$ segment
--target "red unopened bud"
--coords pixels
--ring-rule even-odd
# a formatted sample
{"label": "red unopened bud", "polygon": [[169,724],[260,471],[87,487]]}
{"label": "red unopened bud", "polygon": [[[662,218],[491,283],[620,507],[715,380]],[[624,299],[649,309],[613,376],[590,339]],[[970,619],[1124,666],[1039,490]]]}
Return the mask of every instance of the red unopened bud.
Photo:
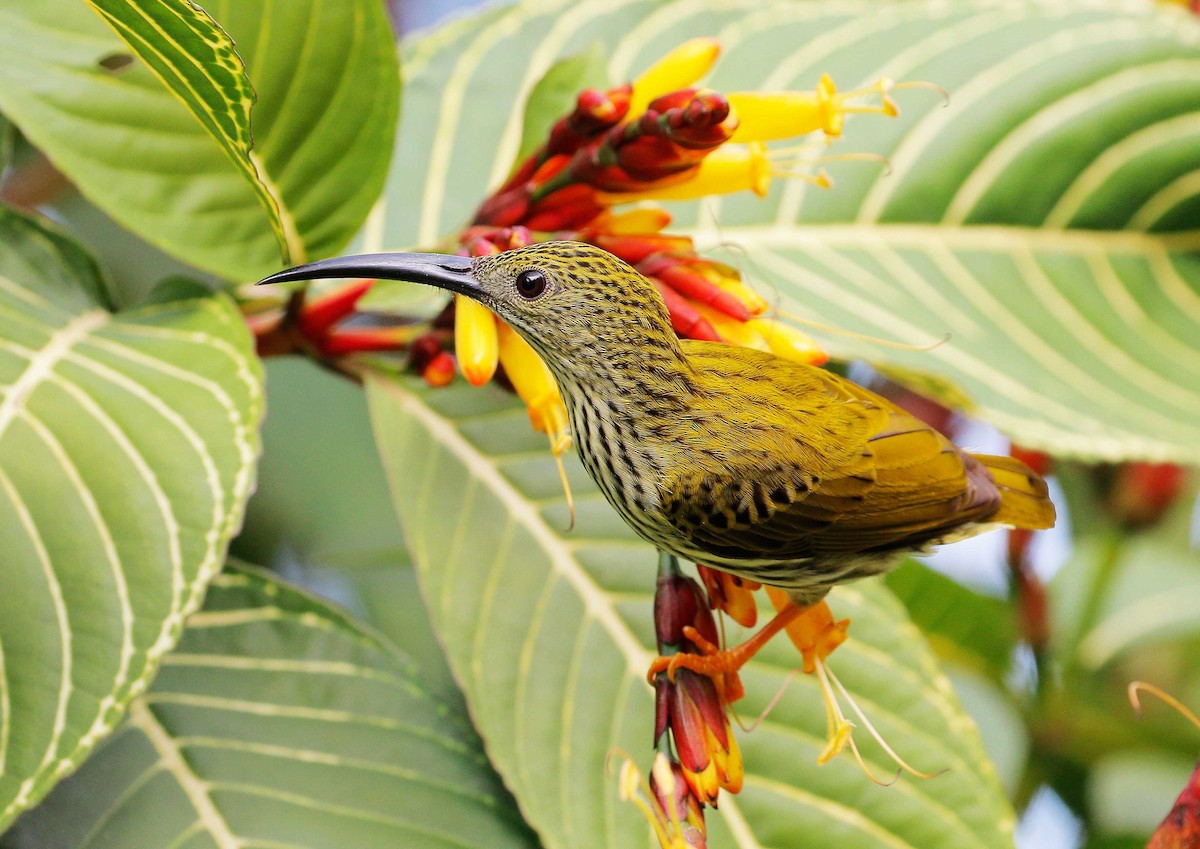
{"label": "red unopened bud", "polygon": [[1044,585],[1033,570],[1025,565],[1013,572],[1017,583],[1018,613],[1021,635],[1035,651],[1041,651],[1048,646],[1050,637],[1047,593]]}
{"label": "red unopened bud", "polygon": [[422,375],[433,359],[443,352],[442,345],[437,336],[430,332],[413,340],[409,347],[409,363],[414,372]]}
{"label": "red unopened bud", "polygon": [[631,265],[636,265],[655,253],[688,251],[692,249],[692,241],[689,237],[669,236],[660,234],[612,235],[601,233],[583,233],[581,237],[612,253]]}
{"label": "red unopened bud", "polygon": [[698,310],[674,289],[658,280],[652,279],[663,298],[671,320],[673,328],[680,337],[706,341],[723,341],[711,323],[700,314]]}
{"label": "red unopened bud", "polygon": [[454,358],[448,353],[441,350],[429,363],[424,370],[422,375],[427,384],[433,387],[438,388],[448,385],[453,379],[456,371]]}
{"label": "red unopened bud", "polygon": [[333,325],[353,312],[357,303],[376,281],[369,279],[353,281],[310,300],[306,303],[301,311],[298,322],[299,329],[304,336],[313,341],[319,341]]}
{"label": "red unopened bud", "polygon": [[1051,473],[1053,466],[1053,457],[1043,452],[1025,448],[1014,443],[1010,447],[1010,456],[1023,462],[1033,471],[1037,474],[1044,477]]}
{"label": "red unopened bud", "polygon": [[483,202],[475,214],[474,223],[498,226],[511,226],[522,220],[529,208],[530,200],[529,191],[524,184],[493,195]]}
{"label": "red unopened bud", "polygon": [[491,255],[532,244],[534,240],[532,234],[528,228],[520,225],[505,227],[478,224],[467,228],[461,235],[459,240],[466,255],[474,257]]}
{"label": "red unopened bud", "polygon": [[[666,138],[676,144],[686,148],[708,151],[729,140],[737,126],[737,119],[731,116],[729,103],[721,94],[714,92],[697,92],[682,106],[660,110],[658,121]],[[654,110],[657,104],[667,98],[662,98],[650,106]]]}
{"label": "red unopened bud", "polygon": [[538,200],[529,210],[523,222],[529,230],[542,231],[574,230],[583,227],[604,209],[595,200],[595,192],[591,186],[572,183]]}
{"label": "red unopened bud", "polygon": [[638,265],[638,270],[647,276],[656,278],[687,297],[710,306],[739,321],[748,321],[752,316],[745,303],[732,293],[723,289],[711,280],[702,271],[702,267],[709,262],[696,257],[661,254],[649,257]]}
{"label": "red unopened bud", "polygon": [[1200,765],[1192,773],[1186,786],[1175,802],[1171,810],[1152,836],[1145,849],[1197,849],[1200,845]]}
{"label": "red unopened bud", "polygon": [[581,92],[577,99],[575,110],[552,128],[547,148],[547,155],[572,154],[587,142],[620,122],[626,117],[630,103],[631,85],[626,85],[606,91],[591,89]]}
{"label": "red unopened bud", "polygon": [[1157,523],[1177,499],[1184,488],[1186,473],[1182,467],[1166,463],[1161,464],[1136,462],[1122,464],[1117,469],[1105,503],[1107,511],[1118,521],[1128,528],[1134,529],[1147,527]]}
{"label": "red unopened bud", "polygon": [[666,653],[674,650],[687,642],[683,635],[684,626],[695,626],[702,610],[707,612],[707,605],[697,584],[686,576],[675,574],[665,574],[658,578],[654,603],[654,621],[660,652]]}
{"label": "red unopened bud", "polygon": [[669,702],[671,732],[686,780],[701,802],[715,806],[721,788],[735,793],[740,791],[742,782],[742,765],[738,748],[729,725],[716,683],[711,678],[681,668],[676,674]]}
{"label": "red unopened bud", "polygon": [[340,330],[317,341],[317,349],[323,356],[332,357],[361,352],[378,351],[392,351],[404,349],[408,343],[411,331],[405,327],[383,327],[375,328]]}

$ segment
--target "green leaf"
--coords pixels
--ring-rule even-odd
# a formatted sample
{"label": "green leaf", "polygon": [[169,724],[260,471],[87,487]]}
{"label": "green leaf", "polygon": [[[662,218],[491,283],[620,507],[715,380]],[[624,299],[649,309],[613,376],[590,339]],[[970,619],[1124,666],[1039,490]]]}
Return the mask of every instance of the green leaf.
{"label": "green leaf", "polygon": [[[143,63],[123,64],[129,48],[79,0],[18,0],[0,7],[0,108],[95,203],[122,224],[164,251],[229,279],[252,280],[279,267],[279,245],[258,192],[207,131]],[[204,5],[235,41],[259,96],[253,115],[255,171],[278,205],[294,262],[335,253],[358,229],[378,195],[385,176],[399,100],[399,74],[390,26],[383,5],[373,0],[352,0],[334,5],[302,0],[281,6],[262,0],[217,0]]]}
{"label": "green leaf", "polygon": [[940,656],[952,658],[1000,679],[1009,671],[1017,641],[1014,613],[1005,601],[982,595],[916,561],[909,560],[884,578],[886,585],[904,603],[913,622],[918,626]]}
{"label": "green leaf", "polygon": [[261,370],[243,320],[228,298],[212,295],[113,314],[104,308],[103,282],[87,256],[63,236],[33,221],[0,209],[0,507],[6,566],[0,572],[0,830],[75,767],[116,724],[131,699],[143,690],[180,633],[184,618],[200,604],[206,583],[219,570],[253,484],[262,406]]}
{"label": "green leaf", "polygon": [[5,169],[12,160],[13,156],[14,138],[15,131],[10,121],[2,114],[0,114],[0,175],[2,175]]}
{"label": "green leaf", "polygon": [[[651,846],[647,825],[632,805],[618,801],[611,752],[627,751],[648,767],[654,702],[645,678],[653,641],[651,614],[656,554],[623,524],[572,458],[568,465],[577,507],[575,529],[568,534],[565,502],[544,437],[530,431],[525,409],[496,390],[456,387],[436,391],[368,379],[368,399],[389,480],[432,619],[493,761],[547,847]],[[740,738],[748,775],[741,795],[722,794],[719,813],[710,813],[710,847],[922,847],[1012,847],[1012,813],[972,725],[902,607],[876,580],[836,589],[830,599],[835,615],[853,618],[852,639],[832,658],[832,666],[885,736],[919,768],[950,773],[928,782],[904,779],[885,793],[875,789],[848,756],[819,768],[815,760],[824,746],[825,720],[816,683],[802,675],[759,729]],[[769,646],[742,674],[749,695],[738,711],[753,719],[801,660],[788,641],[780,639]],[[892,767],[865,734],[859,737],[876,773],[886,776]]]}
{"label": "green leaf", "polygon": [[[1055,631],[1063,656],[1081,665],[1088,674],[1137,649],[1200,637],[1200,553],[1190,538],[1195,495],[1180,498],[1166,520],[1155,527],[1138,533],[1089,535],[1077,539],[1070,559],[1053,581]],[[1079,621],[1087,615],[1083,599],[1098,591],[1092,621]]]}
{"label": "green leaf", "polygon": [[281,217],[280,202],[273,187],[262,175],[252,150],[251,115],[254,93],[242,62],[235,50],[233,41],[205,11],[187,0],[86,0],[136,54],[190,110],[252,186],[267,213],[285,262],[304,254],[299,234],[293,230],[285,233],[285,224],[293,223]]}
{"label": "green leaf", "polygon": [[287,846],[308,849],[405,846],[413,849],[535,847],[537,841],[515,814],[472,729],[450,717],[447,707],[423,688],[408,661],[383,640],[327,604],[261,571],[233,568],[214,580],[205,609],[192,617],[177,651],[167,656],[152,690],[134,702],[128,720],[86,765],[17,826],[18,836],[35,845],[173,847],[184,846]]}
{"label": "green leaf", "polygon": [[1096,828],[1101,834],[1114,835],[1131,834],[1142,835],[1142,844],[1171,810],[1175,799],[1188,783],[1195,764],[1193,753],[1167,753],[1145,749],[1131,749],[1112,754],[1095,764],[1089,776],[1088,800]]}
{"label": "green leaf", "polygon": [[538,81],[529,93],[525,106],[521,143],[513,162],[521,162],[544,143],[555,122],[573,109],[579,92],[589,88],[599,88],[608,85],[607,58],[603,46],[598,42],[593,42],[584,51],[557,61]]}
{"label": "green leaf", "polygon": [[521,98],[557,59],[599,39],[606,47],[612,80],[629,79],[686,37],[720,37],[725,53],[707,84],[719,90],[812,88],[826,71],[847,90],[880,78],[932,81],[951,93],[947,108],[931,91],[898,90],[901,117],[851,116],[839,149],[888,156],[891,174],[875,163],[829,162],[837,186],[825,193],[797,180],[774,186],[767,198],[731,196],[704,205],[677,205],[677,226],[694,234],[702,247],[731,246],[727,256],[780,307],[839,327],[918,345],[954,335],[932,351],[906,352],[830,335],[830,350],[946,382],[980,414],[1029,447],[1088,458],[1145,458],[1200,462],[1200,231],[1195,224],[1200,207],[1200,20],[1162,4],[969,0],[953,3],[774,2],[749,5],[714,1],[624,2],[559,0],[495,10],[407,44],[408,97],[397,148],[404,152],[391,176],[369,248],[428,246],[458,229],[485,195],[507,172],[521,140]]}

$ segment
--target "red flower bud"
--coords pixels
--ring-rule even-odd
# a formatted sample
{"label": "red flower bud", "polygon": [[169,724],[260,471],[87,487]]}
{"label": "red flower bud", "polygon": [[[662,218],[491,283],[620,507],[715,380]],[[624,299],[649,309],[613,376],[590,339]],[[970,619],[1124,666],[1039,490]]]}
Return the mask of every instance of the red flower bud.
{"label": "red flower bud", "polygon": [[1200,845],[1200,765],[1192,773],[1188,783],[1176,800],[1174,806],[1152,836],[1145,849],[1197,849]]}
{"label": "red flower bud", "polygon": [[638,265],[638,270],[645,275],[656,278],[687,297],[708,305],[742,322],[751,319],[751,313],[743,301],[723,289],[703,274],[700,269],[713,263],[694,256],[659,254],[649,257]]}
{"label": "red flower bud", "polygon": [[453,380],[456,370],[454,358],[447,352],[441,350],[426,367],[422,375],[427,384],[433,387],[438,388],[448,385]]}
{"label": "red flower bud", "polygon": [[674,328],[678,335],[682,337],[706,341],[723,341],[710,322],[700,314],[698,310],[674,289],[662,282],[652,278],[662,297],[667,308]]}
{"label": "red flower bud", "polygon": [[353,312],[356,304],[375,282],[369,278],[351,282],[307,302],[301,311],[298,321],[298,326],[303,336],[317,343],[329,330],[333,325]]}
{"label": "red flower bud", "polygon": [[1157,523],[1175,502],[1182,491],[1186,480],[1186,472],[1182,467],[1166,463],[1161,464],[1138,462],[1119,465],[1109,489],[1105,504],[1107,511],[1118,521],[1128,528],[1134,529],[1147,527]]}
{"label": "red flower bud", "polygon": [[493,195],[483,202],[476,212],[474,223],[498,226],[511,226],[521,221],[528,212],[530,201],[529,191],[524,184]]}
{"label": "red flower bud", "polygon": [[552,128],[546,148],[547,155],[572,154],[587,142],[620,122],[626,117],[630,103],[631,85],[626,85],[606,91],[591,89],[581,92],[577,99],[575,110]]}
{"label": "red flower bud", "polygon": [[637,265],[654,253],[688,251],[692,249],[692,241],[689,237],[669,236],[658,234],[614,235],[584,231],[579,237],[612,253],[631,265]]}
{"label": "red flower bud", "polygon": [[604,209],[595,200],[595,192],[591,186],[580,184],[571,184],[535,201],[522,222],[529,230],[542,231],[574,230],[584,226]]}

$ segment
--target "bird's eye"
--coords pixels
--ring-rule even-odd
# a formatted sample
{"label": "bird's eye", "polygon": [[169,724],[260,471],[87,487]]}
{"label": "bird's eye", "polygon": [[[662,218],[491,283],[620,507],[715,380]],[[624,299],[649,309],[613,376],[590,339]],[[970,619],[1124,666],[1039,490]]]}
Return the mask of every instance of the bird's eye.
{"label": "bird's eye", "polygon": [[516,290],[521,297],[530,300],[540,297],[547,290],[548,282],[544,274],[537,270],[525,270],[518,274],[515,281]]}

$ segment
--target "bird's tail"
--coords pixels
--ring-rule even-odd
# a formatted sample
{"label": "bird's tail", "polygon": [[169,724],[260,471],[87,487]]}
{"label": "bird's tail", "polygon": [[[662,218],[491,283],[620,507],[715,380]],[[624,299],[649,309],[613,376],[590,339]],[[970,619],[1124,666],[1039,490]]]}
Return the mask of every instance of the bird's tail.
{"label": "bird's tail", "polygon": [[1044,480],[1021,461],[1010,456],[972,455],[988,469],[1001,495],[1001,505],[998,511],[990,517],[987,521],[1032,530],[1049,528],[1054,525],[1056,513],[1048,494],[1048,489]]}

